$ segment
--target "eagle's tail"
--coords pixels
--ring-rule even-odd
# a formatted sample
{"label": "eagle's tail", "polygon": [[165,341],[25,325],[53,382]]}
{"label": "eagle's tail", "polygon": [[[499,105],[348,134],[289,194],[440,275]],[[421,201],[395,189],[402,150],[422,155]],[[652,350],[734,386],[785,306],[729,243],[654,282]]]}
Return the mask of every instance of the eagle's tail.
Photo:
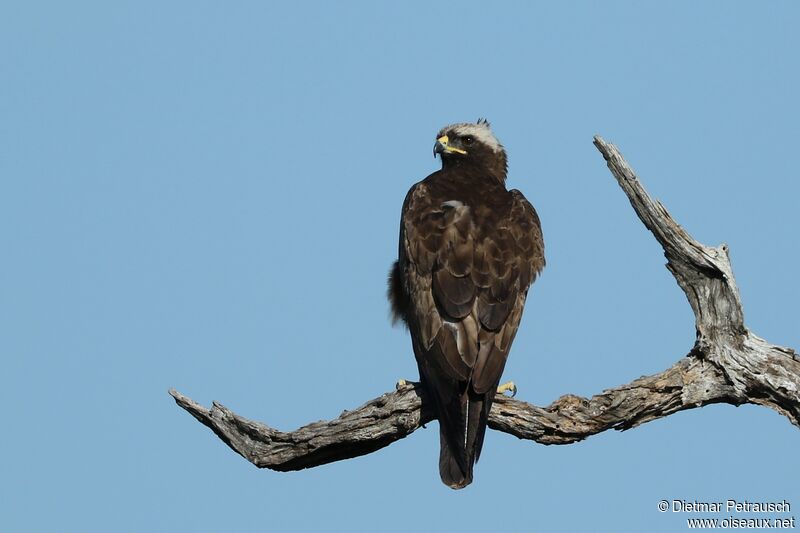
{"label": "eagle's tail", "polygon": [[439,469],[442,482],[453,489],[460,489],[472,483],[473,465],[470,461],[466,465],[462,465],[462,461],[457,457],[461,450],[453,450],[451,445],[443,429],[440,426],[440,446]]}
{"label": "eagle's tail", "polygon": [[493,395],[487,394],[478,395],[471,392],[465,392],[462,402],[463,409],[462,416],[463,426],[459,428],[447,428],[448,423],[443,423],[440,416],[440,453],[439,464],[440,476],[443,483],[454,489],[464,488],[473,481],[473,466],[480,456]]}

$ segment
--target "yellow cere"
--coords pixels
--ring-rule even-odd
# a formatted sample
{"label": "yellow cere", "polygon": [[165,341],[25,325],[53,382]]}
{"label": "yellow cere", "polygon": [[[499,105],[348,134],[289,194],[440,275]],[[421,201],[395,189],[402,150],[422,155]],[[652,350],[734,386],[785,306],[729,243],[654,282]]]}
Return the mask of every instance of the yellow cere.
{"label": "yellow cere", "polygon": [[454,153],[452,152],[463,154],[467,154],[466,150],[459,149],[448,145],[449,141],[449,136],[445,135],[436,140],[443,145],[445,149],[445,151],[449,153]]}

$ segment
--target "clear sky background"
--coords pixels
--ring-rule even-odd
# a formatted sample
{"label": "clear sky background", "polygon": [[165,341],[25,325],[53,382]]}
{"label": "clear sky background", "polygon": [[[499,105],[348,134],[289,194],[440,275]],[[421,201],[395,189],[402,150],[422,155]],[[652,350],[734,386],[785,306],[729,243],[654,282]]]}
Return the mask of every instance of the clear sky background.
{"label": "clear sky background", "polygon": [[789,500],[800,518],[800,431],[774,412],[761,407],[717,405],[677,414],[625,433],[609,432],[570,446],[548,447],[489,431],[474,485],[456,493],[440,483],[437,470],[438,434],[436,423],[374,454],[301,472],[279,473],[254,468],[173,403],[166,390],[172,386],[207,406],[215,399],[241,414],[285,430],[338,414],[392,389],[397,379],[418,377],[408,334],[389,325],[384,279],[396,255],[400,207],[408,187],[439,167],[430,150],[442,125],[487,116],[510,155],[510,186],[521,189],[543,219],[548,267],[533,289],[505,376],[520,386],[519,398],[542,405],[566,393],[590,395],[666,368],[688,352],[694,340],[693,315],[658,246],[636,217],[591,141],[596,133],[617,144],[649,189],[696,238],[709,245],[728,242],[750,329],[772,342],[800,348],[797,274],[800,9],[796,2],[356,2],[31,2],[3,2],[0,11],[0,396],[3,408],[0,450],[0,528],[4,531],[455,531],[684,531],[686,515],[657,512],[658,500]]}

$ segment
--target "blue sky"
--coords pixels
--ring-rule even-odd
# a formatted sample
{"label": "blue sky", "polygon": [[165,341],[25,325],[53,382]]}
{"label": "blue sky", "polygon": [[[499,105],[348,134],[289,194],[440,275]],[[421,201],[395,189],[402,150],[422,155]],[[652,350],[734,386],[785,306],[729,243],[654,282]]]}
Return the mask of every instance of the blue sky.
{"label": "blue sky", "polygon": [[798,429],[764,407],[716,405],[671,416],[625,433],[606,433],[574,445],[549,448],[490,431],[473,486],[455,493],[438,482],[436,424],[369,456],[292,474],[256,470],[175,405],[166,392],[171,386],[207,405],[216,399],[241,414],[287,430],[361,404],[417,374],[407,333],[389,324],[384,278],[396,254],[400,206],[408,188],[438,167],[430,152],[436,131],[448,123],[488,117],[510,156],[510,186],[523,190],[543,220],[548,267],[533,289],[505,376],[517,382],[523,400],[545,405],[564,393],[588,395],[664,369],[688,351],[694,339],[692,310],[666,268],[660,247],[641,225],[590,141],[596,133],[617,144],[649,189],[694,236],[709,245],[728,242],[750,329],[772,342],[799,347],[796,143],[800,132],[799,6],[791,2],[426,3],[180,2],[11,2],[0,5],[0,354],[4,430],[0,445],[0,520],[7,531],[406,531],[410,524],[423,530],[598,531],[683,531],[685,515],[657,512],[658,500],[789,500],[800,511]]}

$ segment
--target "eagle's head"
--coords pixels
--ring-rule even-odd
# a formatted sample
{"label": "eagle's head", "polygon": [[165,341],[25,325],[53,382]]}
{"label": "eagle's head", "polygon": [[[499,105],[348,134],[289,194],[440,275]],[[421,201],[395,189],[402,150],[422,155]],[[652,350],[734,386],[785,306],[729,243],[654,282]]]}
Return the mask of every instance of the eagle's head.
{"label": "eagle's head", "polygon": [[507,157],[504,149],[492,132],[489,122],[485,119],[480,119],[475,123],[460,123],[447,126],[439,130],[433,152],[441,156],[443,168],[452,166],[475,167],[490,174],[502,182],[506,179],[507,169]]}

